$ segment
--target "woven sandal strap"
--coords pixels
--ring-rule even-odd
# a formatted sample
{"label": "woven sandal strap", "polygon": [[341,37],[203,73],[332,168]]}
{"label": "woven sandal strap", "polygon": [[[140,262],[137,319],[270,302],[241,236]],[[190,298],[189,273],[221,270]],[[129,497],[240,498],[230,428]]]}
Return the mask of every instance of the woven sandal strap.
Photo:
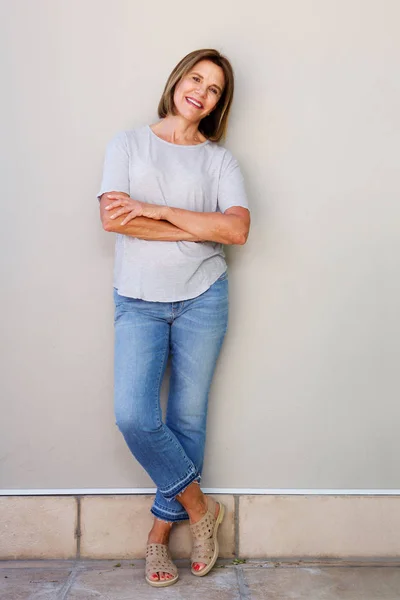
{"label": "woven sandal strap", "polygon": [[146,574],[149,575],[158,572],[165,572],[174,576],[178,574],[178,571],[176,566],[171,559],[168,547],[163,544],[152,543],[147,545],[146,552]]}
{"label": "woven sandal strap", "polygon": [[190,525],[191,533],[195,539],[204,540],[209,538],[212,536],[214,529],[216,520],[213,514],[208,510],[201,520],[200,520],[195,523]]}
{"label": "woven sandal strap", "polygon": [[199,541],[193,545],[191,555],[191,563],[200,562],[208,565],[214,555],[215,545],[213,538],[207,540]]}

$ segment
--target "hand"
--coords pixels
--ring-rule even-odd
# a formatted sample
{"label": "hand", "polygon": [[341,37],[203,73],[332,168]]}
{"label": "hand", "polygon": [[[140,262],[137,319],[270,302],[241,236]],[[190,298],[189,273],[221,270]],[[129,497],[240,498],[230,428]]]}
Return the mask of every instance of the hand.
{"label": "hand", "polygon": [[[125,218],[122,220],[121,225],[124,225],[134,218],[143,215],[142,203],[129,197],[124,194],[107,194],[106,197],[112,200],[110,204],[105,207],[105,210],[113,210],[115,211],[110,215],[110,219],[115,219],[120,216],[126,214]],[[118,208],[120,206],[119,210],[114,210]]]}
{"label": "hand", "polygon": [[125,194],[114,193],[112,194],[106,194],[106,197],[114,201],[104,208],[107,210],[112,210],[121,207],[120,209],[115,211],[109,218],[114,219],[126,213],[126,216],[120,224],[124,225],[134,218],[140,216],[142,216],[158,220],[162,219],[161,212],[162,207],[155,205],[141,202],[126,196]]}

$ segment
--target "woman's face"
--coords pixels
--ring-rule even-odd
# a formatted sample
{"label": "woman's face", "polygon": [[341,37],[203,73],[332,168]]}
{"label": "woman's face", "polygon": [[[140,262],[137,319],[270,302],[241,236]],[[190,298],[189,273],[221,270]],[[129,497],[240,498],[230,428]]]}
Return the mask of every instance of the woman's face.
{"label": "woman's face", "polygon": [[211,61],[207,60],[201,60],[182,78],[175,88],[174,97],[174,103],[178,113],[190,121],[198,122],[210,113],[219,101],[225,84],[223,69]]}

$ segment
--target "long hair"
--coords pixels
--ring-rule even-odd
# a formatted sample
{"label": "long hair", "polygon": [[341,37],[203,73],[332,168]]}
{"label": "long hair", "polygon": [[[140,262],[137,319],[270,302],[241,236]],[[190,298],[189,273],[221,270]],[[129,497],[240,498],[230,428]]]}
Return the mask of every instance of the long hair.
{"label": "long hair", "polygon": [[223,91],[215,107],[212,112],[201,120],[198,128],[201,133],[211,141],[218,142],[226,136],[229,113],[233,98],[234,86],[234,75],[232,67],[228,59],[215,49],[200,49],[192,52],[186,55],[175,67],[172,71],[167,81],[161,98],[158,107],[158,117],[163,118],[170,114],[175,115],[176,111],[173,99],[176,86],[180,81],[196,64],[202,60],[209,60],[221,67],[224,73],[225,83]]}

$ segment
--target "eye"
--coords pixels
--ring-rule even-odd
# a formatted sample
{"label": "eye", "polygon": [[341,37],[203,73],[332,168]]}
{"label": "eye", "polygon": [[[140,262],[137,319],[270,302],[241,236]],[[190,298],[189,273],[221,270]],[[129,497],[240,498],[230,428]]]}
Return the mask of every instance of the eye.
{"label": "eye", "polygon": [[197,76],[193,76],[193,79],[197,81],[200,81],[200,78]]}
{"label": "eye", "polygon": [[218,91],[216,88],[212,88],[212,90],[211,90],[214,94],[218,95],[219,92]]}

